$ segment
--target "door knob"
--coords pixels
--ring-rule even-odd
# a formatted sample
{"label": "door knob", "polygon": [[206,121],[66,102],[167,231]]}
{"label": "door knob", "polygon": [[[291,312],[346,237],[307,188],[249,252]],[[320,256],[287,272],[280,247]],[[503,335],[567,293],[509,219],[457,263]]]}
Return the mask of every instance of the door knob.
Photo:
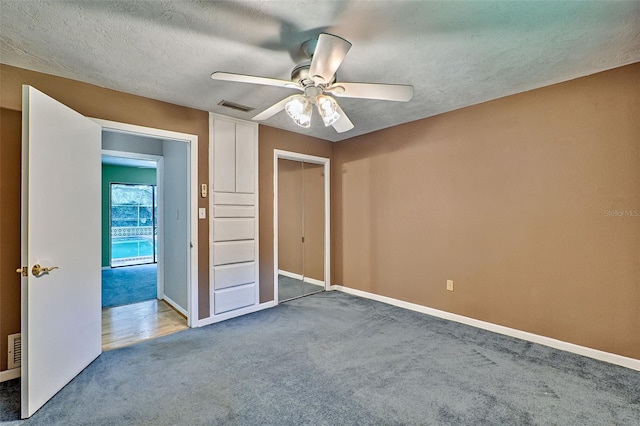
{"label": "door knob", "polygon": [[55,269],[59,269],[60,268],[56,266],[50,267],[43,267],[39,264],[35,264],[32,268],[32,274],[37,277],[38,276],[42,274],[47,274],[53,270]]}

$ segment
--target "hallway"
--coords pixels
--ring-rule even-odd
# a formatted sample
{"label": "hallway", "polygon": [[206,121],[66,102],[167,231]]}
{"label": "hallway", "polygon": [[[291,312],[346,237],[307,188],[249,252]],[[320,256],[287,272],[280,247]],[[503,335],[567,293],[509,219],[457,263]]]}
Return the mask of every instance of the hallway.
{"label": "hallway", "polygon": [[102,308],[102,351],[110,350],[181,331],[188,328],[186,318],[162,300],[153,299],[148,301],[132,304],[107,308]]}

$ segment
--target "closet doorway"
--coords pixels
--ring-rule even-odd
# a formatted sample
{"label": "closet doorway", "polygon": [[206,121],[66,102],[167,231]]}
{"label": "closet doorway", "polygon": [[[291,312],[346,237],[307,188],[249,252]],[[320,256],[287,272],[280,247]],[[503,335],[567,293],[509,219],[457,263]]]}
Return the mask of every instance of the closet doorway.
{"label": "closet doorway", "polygon": [[274,186],[275,190],[274,211],[274,254],[275,263],[274,268],[274,292],[277,303],[324,291],[329,287],[329,159],[276,150],[274,160]]}

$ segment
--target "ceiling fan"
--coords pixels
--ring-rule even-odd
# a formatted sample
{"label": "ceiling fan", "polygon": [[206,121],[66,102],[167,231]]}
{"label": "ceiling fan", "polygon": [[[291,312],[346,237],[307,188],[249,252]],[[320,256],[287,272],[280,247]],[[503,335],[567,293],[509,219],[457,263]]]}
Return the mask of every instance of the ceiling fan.
{"label": "ceiling fan", "polygon": [[347,82],[338,82],[335,74],[352,45],[346,39],[327,33],[321,33],[318,38],[306,41],[302,46],[302,50],[311,60],[296,65],[291,72],[291,81],[223,72],[213,72],[211,79],[256,84],[294,89],[304,92],[287,97],[252,118],[258,121],[268,119],[284,109],[297,125],[305,128],[310,127],[314,103],[326,127],[330,125],[339,133],[351,130],[354,126],[342,109],[331,95],[338,97],[384,100],[406,102],[413,97],[413,86],[405,85]]}

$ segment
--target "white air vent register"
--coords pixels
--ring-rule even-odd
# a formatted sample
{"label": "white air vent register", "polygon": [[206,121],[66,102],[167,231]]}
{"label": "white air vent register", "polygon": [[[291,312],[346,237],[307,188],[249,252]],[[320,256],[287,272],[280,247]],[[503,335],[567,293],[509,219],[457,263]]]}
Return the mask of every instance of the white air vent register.
{"label": "white air vent register", "polygon": [[8,364],[7,368],[12,369],[17,368],[21,366],[21,333],[17,333],[8,336]]}

